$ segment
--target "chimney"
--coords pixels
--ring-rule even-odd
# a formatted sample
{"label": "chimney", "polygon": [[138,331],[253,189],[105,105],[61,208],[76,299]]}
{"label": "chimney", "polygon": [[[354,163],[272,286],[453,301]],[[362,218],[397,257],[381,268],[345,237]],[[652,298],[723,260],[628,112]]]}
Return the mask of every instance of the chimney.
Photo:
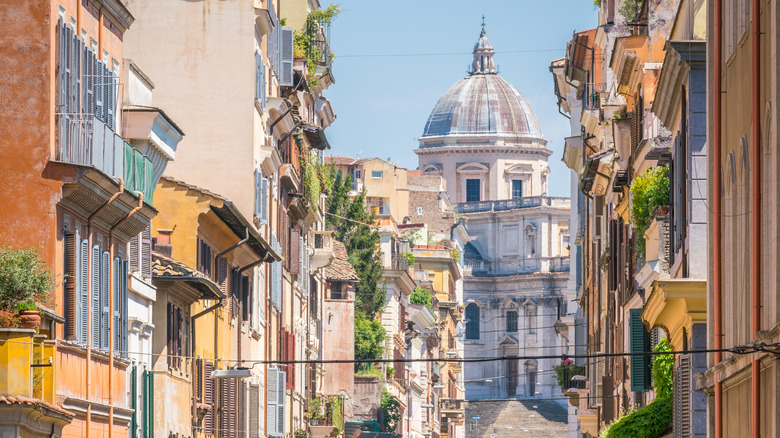
{"label": "chimney", "polygon": [[157,229],[158,236],[154,244],[153,250],[159,254],[172,259],[172,252],[171,237],[173,230],[171,229]]}

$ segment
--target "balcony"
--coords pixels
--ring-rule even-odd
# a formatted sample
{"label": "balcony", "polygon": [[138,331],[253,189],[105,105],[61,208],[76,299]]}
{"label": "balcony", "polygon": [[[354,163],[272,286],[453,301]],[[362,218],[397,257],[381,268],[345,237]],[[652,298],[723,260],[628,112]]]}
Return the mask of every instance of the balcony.
{"label": "balcony", "polygon": [[310,266],[312,271],[325,267],[331,264],[335,256],[333,245],[332,231],[313,231],[314,244],[313,249],[313,253],[309,260]]}
{"label": "balcony", "polygon": [[130,190],[144,194],[144,201],[151,205],[154,191],[154,173],[153,164],[149,158],[125,141],[102,121],[93,116],[83,117],[72,115],[60,115],[60,134],[57,145],[57,161],[78,165],[93,167],[111,178],[124,178],[125,190]]}
{"label": "balcony", "polygon": [[529,274],[539,272],[569,272],[570,268],[570,258],[567,256],[553,257],[521,258],[509,260],[465,260],[464,267],[464,275],[474,277],[502,275]]}
{"label": "balcony", "polygon": [[494,212],[511,210],[516,209],[540,207],[565,208],[570,208],[570,198],[539,196],[534,197],[524,197],[515,199],[495,201],[486,201],[459,203],[455,205],[455,212],[460,214],[467,213]]}
{"label": "balcony", "polygon": [[56,346],[52,343],[44,342],[45,336],[39,335],[33,329],[3,328],[0,332],[0,396],[6,400],[0,404],[0,416],[6,424],[22,426],[29,425],[30,420],[41,430],[51,431],[52,435],[59,436],[64,426],[70,423],[75,414],[56,406],[54,362],[56,355]]}
{"label": "balcony", "polygon": [[463,399],[451,399],[441,398],[441,413],[447,416],[453,416],[457,417],[463,415],[465,411],[466,401]]}

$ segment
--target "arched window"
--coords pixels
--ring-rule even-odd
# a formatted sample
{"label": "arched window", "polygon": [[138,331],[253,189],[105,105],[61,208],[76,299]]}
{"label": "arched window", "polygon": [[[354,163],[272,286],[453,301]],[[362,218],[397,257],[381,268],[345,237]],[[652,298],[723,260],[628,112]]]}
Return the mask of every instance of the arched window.
{"label": "arched window", "polygon": [[466,310],[465,315],[467,321],[466,324],[466,340],[478,340],[480,337],[480,309],[475,303],[471,303],[466,306]]}

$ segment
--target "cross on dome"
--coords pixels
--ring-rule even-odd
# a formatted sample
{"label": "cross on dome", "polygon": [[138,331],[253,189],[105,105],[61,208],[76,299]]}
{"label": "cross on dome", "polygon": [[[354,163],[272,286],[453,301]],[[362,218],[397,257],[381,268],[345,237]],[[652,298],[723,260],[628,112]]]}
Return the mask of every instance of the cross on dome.
{"label": "cross on dome", "polygon": [[496,69],[493,57],[494,53],[490,40],[487,38],[485,28],[485,18],[483,14],[482,19],[482,29],[479,37],[474,47],[473,52],[474,58],[470,74],[472,75],[481,74],[496,74]]}

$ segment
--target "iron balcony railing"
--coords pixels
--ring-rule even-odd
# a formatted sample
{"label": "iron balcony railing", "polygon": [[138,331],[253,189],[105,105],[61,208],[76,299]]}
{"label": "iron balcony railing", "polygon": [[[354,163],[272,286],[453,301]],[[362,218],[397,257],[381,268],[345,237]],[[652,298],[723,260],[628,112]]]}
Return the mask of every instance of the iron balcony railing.
{"label": "iron balcony railing", "polygon": [[495,201],[484,201],[460,203],[455,205],[455,212],[460,213],[474,213],[481,212],[502,211],[525,208],[529,208],[545,206],[566,208],[570,206],[569,198],[540,196],[524,197],[514,199]]}
{"label": "iron balcony railing", "polygon": [[501,275],[524,274],[539,272],[568,272],[570,268],[570,260],[569,256],[561,256],[557,257],[540,257],[522,258],[506,260],[465,260],[464,265],[464,275],[478,277],[478,276]]}

